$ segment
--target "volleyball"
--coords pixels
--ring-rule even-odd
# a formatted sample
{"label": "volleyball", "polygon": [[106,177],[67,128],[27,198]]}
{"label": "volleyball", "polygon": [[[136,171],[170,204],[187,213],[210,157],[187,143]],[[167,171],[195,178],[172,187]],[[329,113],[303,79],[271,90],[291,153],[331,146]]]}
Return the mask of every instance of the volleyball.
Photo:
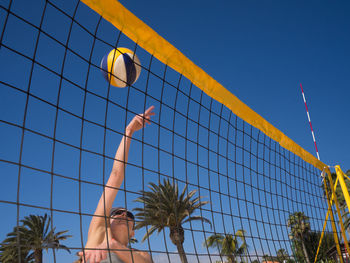
{"label": "volleyball", "polygon": [[104,77],[110,84],[116,87],[122,88],[134,84],[137,80],[140,74],[141,70],[140,61],[134,52],[129,49],[120,47],[116,49],[111,50],[108,54],[104,56],[101,62],[101,70]]}

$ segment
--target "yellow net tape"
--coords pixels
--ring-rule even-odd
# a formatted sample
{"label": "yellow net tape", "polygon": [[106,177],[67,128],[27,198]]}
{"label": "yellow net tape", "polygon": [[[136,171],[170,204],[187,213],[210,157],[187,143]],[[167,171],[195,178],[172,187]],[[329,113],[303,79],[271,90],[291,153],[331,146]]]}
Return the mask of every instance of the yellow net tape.
{"label": "yellow net tape", "polygon": [[246,105],[214,79],[184,55],[172,45],[139,19],[116,0],[81,0],[84,3],[124,33],[128,37],[159,60],[175,70],[190,80],[195,85],[211,97],[226,106],[236,115],[245,121],[258,129],[285,148],[322,171],[326,165],[320,161],[293,141]]}

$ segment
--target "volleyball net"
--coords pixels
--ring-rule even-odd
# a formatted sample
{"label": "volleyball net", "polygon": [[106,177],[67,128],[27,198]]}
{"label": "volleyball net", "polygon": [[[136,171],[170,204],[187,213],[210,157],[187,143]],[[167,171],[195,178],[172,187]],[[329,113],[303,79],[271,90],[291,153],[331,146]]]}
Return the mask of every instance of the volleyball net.
{"label": "volleyball net", "polygon": [[[50,249],[43,255],[46,262],[68,262],[76,259],[75,253],[83,250],[87,239],[88,227],[111,170],[116,150],[127,125],[134,115],[144,112],[149,106],[154,105],[156,114],[148,127],[133,136],[124,182],[118,192],[115,204],[131,210],[142,207],[136,200],[150,190],[150,183],[158,184],[168,179],[178,185],[180,193],[185,188],[187,194],[194,190],[207,203],[194,211],[192,215],[208,219],[211,225],[199,220],[186,222],[182,225],[184,232],[184,249],[188,262],[211,262],[314,261],[317,253],[319,259],[329,260],[342,249],[338,244],[346,238],[341,233],[341,212],[330,204],[334,184],[328,167],[298,145],[256,113],[115,0],[93,1],[41,1],[7,0],[0,3],[0,87],[0,163],[1,179],[0,198],[1,214],[5,215],[0,230],[1,240],[28,215],[47,215],[51,218],[50,229],[67,230],[70,237],[62,242],[72,253],[59,249]],[[109,51],[119,47],[126,47],[134,52],[141,61],[141,75],[135,83],[122,89],[111,86],[102,76],[100,66],[101,60]],[[179,250],[169,237],[170,230],[166,227],[141,242],[148,228],[138,229],[134,238],[139,242],[130,246],[150,253],[154,262],[180,262]],[[27,247],[16,238],[18,260]],[[222,239],[234,245],[230,251],[223,250]],[[207,242],[216,238],[212,246]],[[323,242],[318,250],[321,235]],[[325,222],[326,215],[332,219]]]}

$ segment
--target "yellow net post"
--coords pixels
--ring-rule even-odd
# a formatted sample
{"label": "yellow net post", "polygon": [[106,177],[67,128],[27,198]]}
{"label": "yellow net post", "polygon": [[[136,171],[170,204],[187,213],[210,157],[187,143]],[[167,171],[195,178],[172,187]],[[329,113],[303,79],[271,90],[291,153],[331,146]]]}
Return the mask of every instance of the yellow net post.
{"label": "yellow net post", "polygon": [[[335,192],[335,185],[333,184],[333,180],[329,168],[327,168],[326,171],[328,178],[331,190],[332,190],[332,195],[333,195],[336,208],[339,220],[341,231],[345,246],[347,251],[350,251],[348,241],[346,236],[344,224],[343,223],[339,205]],[[342,254],[339,245],[339,241],[337,242],[338,237],[336,237],[336,232],[335,221],[333,215],[333,213],[331,213],[331,219],[333,231],[334,236],[336,244],[339,257],[340,260],[343,260]],[[326,182],[324,182],[326,191],[328,205],[331,204],[327,190],[327,187]]]}
{"label": "yellow net post", "polygon": [[331,217],[331,224],[333,231],[334,240],[336,245],[337,252],[341,263],[343,263],[343,259],[340,246],[339,240],[335,223],[335,221],[332,209],[332,202],[334,198],[334,200],[337,208],[338,214],[340,213],[338,204],[335,193],[335,189],[333,183],[333,182],[329,168],[327,168],[326,171],[327,174],[329,179],[330,187],[332,194],[332,198],[329,197],[329,194],[326,180],[324,179],[324,183],[325,191],[327,199],[328,207],[328,213],[327,213],[325,222],[321,238],[319,244],[319,245],[315,259],[315,263],[316,262],[318,253],[321,245],[324,231],[327,220],[328,215],[332,216]]}
{"label": "yellow net post", "polygon": [[[334,196],[338,181],[338,178],[337,178],[333,189],[335,190],[333,192],[332,190],[332,195],[330,199],[328,197],[328,189],[324,179],[325,186],[325,192],[327,197],[327,201],[329,200],[331,201],[326,203],[328,203],[328,210],[324,222],[322,231],[317,250],[314,262],[315,263],[317,262],[318,256],[324,235],[329,216],[331,215],[331,219],[332,218],[334,218],[333,212],[331,208],[331,207],[333,204],[333,202]],[[337,235],[334,235],[334,239],[335,241],[338,254],[339,256],[341,253],[341,252],[339,244],[339,240]],[[324,176],[324,172],[322,172],[322,176]],[[333,227],[333,231],[334,233],[334,229]],[[334,223],[334,220],[332,219],[333,221]]]}
{"label": "yellow net post", "polygon": [[340,167],[341,166],[335,166],[336,173],[338,178],[339,178],[339,182],[345,199],[348,209],[350,208],[350,198],[349,194],[344,178],[344,174]]}
{"label": "yellow net post", "polygon": [[[336,166],[335,167],[336,173],[339,180],[340,185],[344,196],[348,209],[350,208],[350,198],[349,194],[344,178],[344,174],[339,165],[338,165]],[[343,221],[341,217],[339,218],[341,219],[340,221],[342,228],[341,228],[343,236],[344,236],[344,242],[346,249],[347,254],[349,254],[350,249],[349,248],[349,244],[347,238],[346,239],[345,229],[343,225]]]}

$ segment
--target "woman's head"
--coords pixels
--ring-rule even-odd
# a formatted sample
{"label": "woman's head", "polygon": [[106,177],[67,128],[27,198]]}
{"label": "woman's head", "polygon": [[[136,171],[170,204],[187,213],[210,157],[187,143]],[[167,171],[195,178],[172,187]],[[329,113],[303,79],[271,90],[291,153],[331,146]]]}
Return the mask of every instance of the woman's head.
{"label": "woman's head", "polygon": [[135,217],[134,216],[131,212],[124,208],[121,207],[111,208],[110,219],[111,229],[114,237],[120,236],[120,237],[125,235],[128,239],[128,240],[134,236]]}

